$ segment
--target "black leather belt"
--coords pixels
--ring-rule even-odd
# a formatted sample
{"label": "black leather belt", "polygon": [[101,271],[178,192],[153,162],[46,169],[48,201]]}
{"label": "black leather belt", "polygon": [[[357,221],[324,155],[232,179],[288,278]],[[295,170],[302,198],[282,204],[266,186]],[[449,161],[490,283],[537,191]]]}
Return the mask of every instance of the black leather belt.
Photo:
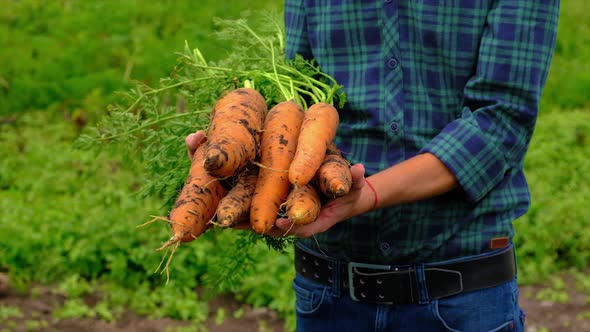
{"label": "black leather belt", "polygon": [[[304,277],[328,286],[333,286],[334,280],[334,269],[340,269],[340,288],[349,290],[351,298],[361,302],[395,304],[418,304],[420,298],[416,270],[413,266],[401,267],[336,261],[307,252],[296,246],[295,253],[295,270]],[[515,276],[516,270],[513,248],[509,247],[499,251],[495,254],[464,260],[457,262],[424,265],[424,278],[429,300],[439,299],[464,292],[493,287],[512,280]]]}

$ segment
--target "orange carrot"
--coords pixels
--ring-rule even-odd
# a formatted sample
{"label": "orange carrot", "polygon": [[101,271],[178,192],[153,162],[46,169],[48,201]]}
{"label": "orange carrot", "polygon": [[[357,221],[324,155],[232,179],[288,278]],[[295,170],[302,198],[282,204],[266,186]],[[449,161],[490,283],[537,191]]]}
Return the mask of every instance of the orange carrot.
{"label": "orange carrot", "polygon": [[350,163],[342,157],[341,153],[332,142],[327,149],[325,159],[316,174],[316,179],[321,193],[330,199],[346,195],[350,190],[352,183],[352,175],[350,169]]}
{"label": "orange carrot", "polygon": [[218,180],[207,173],[203,167],[205,146],[201,145],[195,152],[189,174],[174,207],[169,214],[168,218],[171,223],[173,236],[160,248],[162,249],[174,244],[181,242],[189,242],[195,239],[207,230],[209,221],[213,218],[218,204],[222,197],[226,194],[226,190]]}
{"label": "orange carrot", "polygon": [[295,103],[291,101],[286,101],[278,104],[271,109],[266,117],[261,139],[261,151],[259,175],[250,211],[250,223],[255,231],[263,234],[268,232],[273,226],[278,216],[281,206],[288,195],[291,185],[288,178],[288,170],[296,150],[297,141],[304,115],[303,110]]}
{"label": "orange carrot", "polygon": [[226,228],[248,220],[252,198],[258,176],[258,168],[254,165],[250,164],[244,168],[238,177],[236,184],[230,189],[228,193],[220,202],[217,208],[216,217],[216,224],[221,227]]}
{"label": "orange carrot", "polygon": [[339,116],[337,111],[331,104],[319,102],[314,104],[307,110],[298,140],[296,154],[289,168],[289,179],[291,183],[297,186],[301,186],[305,185],[312,179],[324,160],[325,154],[327,147],[334,139],[337,129],[339,121]]}
{"label": "orange carrot", "polygon": [[233,175],[250,161],[256,158],[258,150],[260,132],[267,109],[265,100],[258,91],[250,88],[239,88],[232,91],[219,100],[214,108],[207,136],[207,146],[204,167],[210,174],[216,177],[228,177]]}
{"label": "orange carrot", "polygon": [[286,203],[286,211],[288,219],[295,224],[301,225],[308,224],[316,220],[320,213],[321,206],[320,197],[316,190],[312,185],[308,184],[309,185],[294,187],[287,198]]}

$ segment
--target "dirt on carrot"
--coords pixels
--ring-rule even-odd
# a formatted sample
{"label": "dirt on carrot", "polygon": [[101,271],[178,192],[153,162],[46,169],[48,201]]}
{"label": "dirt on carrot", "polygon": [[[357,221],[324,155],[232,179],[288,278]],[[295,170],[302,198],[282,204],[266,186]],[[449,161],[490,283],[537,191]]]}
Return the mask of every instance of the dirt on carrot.
{"label": "dirt on carrot", "polygon": [[325,158],[315,176],[315,182],[317,182],[320,191],[326,198],[331,199],[343,196],[349,193],[352,183],[352,175],[350,169],[350,163],[344,158],[343,158],[341,153],[334,143],[331,143],[328,147]]}
{"label": "dirt on carrot", "polygon": [[168,217],[172,230],[172,236],[167,242],[162,245],[161,249],[182,242],[188,242],[192,241],[205,232],[209,224],[209,222],[214,216],[218,203],[226,194],[226,190],[220,181],[209,174],[203,167],[203,163],[205,156],[205,146],[201,145],[195,152],[189,174],[174,207],[170,212]]}
{"label": "dirt on carrot", "polygon": [[260,132],[267,109],[265,99],[257,90],[249,88],[239,88],[230,92],[219,100],[215,105],[207,135],[208,139],[204,167],[212,176],[224,178],[232,176],[249,162],[256,159],[258,152]]}
{"label": "dirt on carrot", "polygon": [[298,139],[296,154],[289,168],[289,179],[292,184],[298,186],[304,186],[312,179],[324,160],[325,155],[328,145],[334,140],[339,122],[339,117],[338,112],[331,104],[320,102],[314,104],[306,111],[305,116]]}
{"label": "dirt on carrot", "polygon": [[297,145],[297,139],[299,135],[304,115],[303,111],[299,105],[291,101],[286,101],[278,104],[271,109],[266,118],[261,139],[261,151],[259,175],[252,203],[250,215],[250,222],[254,230],[259,233],[265,234],[272,228],[281,209],[281,205],[285,202],[291,187],[288,176],[288,170],[294,156]]}
{"label": "dirt on carrot", "polygon": [[216,217],[216,225],[223,228],[231,227],[239,223],[246,222],[249,220],[250,208],[258,176],[258,169],[256,165],[248,164],[239,175],[234,186],[230,189],[228,193],[220,202],[217,208]]}
{"label": "dirt on carrot", "polygon": [[286,213],[289,220],[298,225],[303,225],[308,224],[316,220],[320,213],[321,205],[320,196],[314,187],[310,184],[304,186],[294,187],[287,198],[286,205]]}

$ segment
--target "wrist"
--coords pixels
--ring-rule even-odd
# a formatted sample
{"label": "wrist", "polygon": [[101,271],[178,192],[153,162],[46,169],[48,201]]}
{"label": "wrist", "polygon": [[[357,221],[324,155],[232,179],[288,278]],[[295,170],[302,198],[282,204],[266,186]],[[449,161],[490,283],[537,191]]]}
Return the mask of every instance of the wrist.
{"label": "wrist", "polygon": [[375,188],[369,180],[369,179],[366,178],[365,181],[366,186],[364,186],[369,188],[369,192],[368,195],[373,197],[372,201],[372,205],[369,211],[376,209],[379,205],[379,197],[377,192]]}
{"label": "wrist", "polygon": [[369,182],[365,177],[365,182],[363,186],[357,190],[356,198],[352,202],[352,208],[350,211],[351,215],[346,218],[349,218],[364,214],[378,208],[380,203],[378,194],[372,182]]}

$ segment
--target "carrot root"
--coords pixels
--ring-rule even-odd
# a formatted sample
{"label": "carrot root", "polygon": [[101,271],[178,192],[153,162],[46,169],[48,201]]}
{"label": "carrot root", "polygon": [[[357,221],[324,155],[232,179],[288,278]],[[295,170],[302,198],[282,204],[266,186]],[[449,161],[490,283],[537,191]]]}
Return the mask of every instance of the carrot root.
{"label": "carrot root", "polygon": [[265,101],[258,91],[248,88],[238,88],[230,92],[219,100],[213,110],[207,136],[205,158],[203,162],[204,167],[208,173],[216,177],[227,177],[232,175],[257,157],[260,138],[260,133],[267,110]]}
{"label": "carrot root", "polygon": [[292,221],[294,224],[301,225],[308,224],[316,220],[320,213],[321,203],[319,195],[312,185],[307,185],[305,186],[295,187],[288,196],[286,210],[288,219]]}
{"label": "carrot root", "polygon": [[250,222],[254,230],[258,233],[265,234],[273,227],[280,211],[280,207],[286,199],[291,187],[287,172],[295,154],[299,134],[304,115],[303,110],[295,102],[287,101],[278,104],[271,109],[266,117],[261,138],[261,149],[260,164],[265,166],[260,168],[255,191],[252,200],[250,215]]}
{"label": "carrot root", "polygon": [[251,204],[258,176],[258,169],[253,165],[249,165],[239,174],[236,183],[224,198],[222,199],[217,207],[216,216],[216,222],[211,223],[219,227],[226,228],[231,227],[239,223],[247,221],[249,216]]}
{"label": "carrot root", "polygon": [[321,193],[326,197],[331,199],[343,196],[349,193],[352,185],[352,175],[350,169],[350,164],[347,160],[343,158],[339,150],[332,144],[328,148],[324,161],[318,170],[315,176]]}
{"label": "carrot root", "polygon": [[312,179],[324,160],[325,154],[328,146],[333,140],[335,136],[339,121],[339,116],[337,111],[332,105],[325,103],[316,103],[307,110],[298,139],[296,154],[289,168],[289,179],[292,184],[296,186],[303,186],[309,183]]}

